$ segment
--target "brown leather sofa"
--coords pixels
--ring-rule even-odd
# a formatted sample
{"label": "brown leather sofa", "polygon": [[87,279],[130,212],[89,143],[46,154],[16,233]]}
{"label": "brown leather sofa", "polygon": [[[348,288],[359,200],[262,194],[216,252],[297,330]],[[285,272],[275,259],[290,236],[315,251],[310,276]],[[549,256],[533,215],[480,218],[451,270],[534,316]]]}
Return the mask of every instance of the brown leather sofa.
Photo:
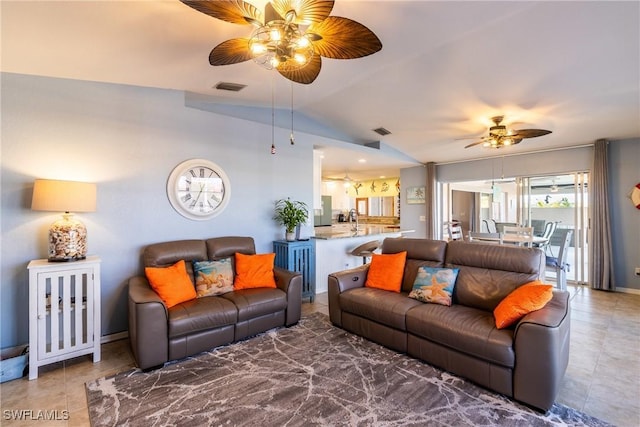
{"label": "brown leather sofa", "polygon": [[[261,288],[237,290],[220,295],[193,299],[167,309],[160,297],[155,293],[144,276],[130,278],[128,296],[129,336],[132,349],[137,365],[142,369],[158,367],[168,361],[182,358],[251,336],[278,326],[291,326],[299,321],[301,313],[302,277],[300,273],[296,273],[275,267],[274,272],[277,288]],[[185,259],[188,272],[194,282],[192,261],[212,260],[232,256],[237,252],[245,254],[256,254],[254,240],[250,237],[220,237],[204,240],[185,240],[151,244],[143,250],[143,267],[159,267],[171,265]]]}
{"label": "brown leather sofa", "polygon": [[[369,265],[331,274],[328,278],[328,291],[330,318],[333,324],[400,352],[404,352],[428,363],[467,378],[474,382],[535,408],[546,411],[553,405],[568,363],[570,322],[569,292],[554,289],[552,300],[542,309],[528,314],[514,326],[506,329],[496,329],[493,311],[500,301],[518,286],[544,276],[545,257],[543,252],[535,248],[524,248],[456,241],[448,242],[424,239],[388,238],[383,241],[382,253],[408,252],[401,293],[364,287]],[[408,298],[419,266],[459,268],[451,306],[425,303]]]}

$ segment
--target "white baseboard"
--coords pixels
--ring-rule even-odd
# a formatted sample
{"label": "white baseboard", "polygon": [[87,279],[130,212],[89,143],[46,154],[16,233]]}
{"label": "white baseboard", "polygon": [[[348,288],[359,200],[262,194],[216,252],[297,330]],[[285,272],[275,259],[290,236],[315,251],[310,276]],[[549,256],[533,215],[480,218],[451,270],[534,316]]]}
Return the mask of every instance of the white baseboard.
{"label": "white baseboard", "polygon": [[128,331],[124,331],[118,333],[107,335],[101,337],[101,344],[109,343],[110,342],[128,338]]}

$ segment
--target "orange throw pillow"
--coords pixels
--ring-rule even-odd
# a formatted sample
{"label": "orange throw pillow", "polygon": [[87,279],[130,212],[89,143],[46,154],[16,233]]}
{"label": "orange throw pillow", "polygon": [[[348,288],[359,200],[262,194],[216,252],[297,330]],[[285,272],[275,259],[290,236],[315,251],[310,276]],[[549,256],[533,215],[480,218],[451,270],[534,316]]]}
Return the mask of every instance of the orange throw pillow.
{"label": "orange throw pillow", "polygon": [[145,267],[145,273],[152,289],[156,292],[165,303],[168,309],[180,303],[196,298],[196,292],[191,280],[186,270],[185,260],[182,260],[169,267]]}
{"label": "orange throw pillow", "polygon": [[371,262],[367,276],[365,287],[381,289],[400,293],[407,252],[403,251],[395,254],[372,254]]}
{"label": "orange throw pillow", "polygon": [[527,314],[542,308],[552,299],[552,286],[545,284],[538,281],[534,281],[518,287],[502,300],[494,310],[494,315],[496,323],[496,328],[501,329],[506,328],[514,324]]}
{"label": "orange throw pillow", "polygon": [[273,270],[275,258],[275,253],[248,255],[237,253],[235,255],[235,265],[236,273],[233,286],[235,290],[254,288],[276,288],[276,284]]}

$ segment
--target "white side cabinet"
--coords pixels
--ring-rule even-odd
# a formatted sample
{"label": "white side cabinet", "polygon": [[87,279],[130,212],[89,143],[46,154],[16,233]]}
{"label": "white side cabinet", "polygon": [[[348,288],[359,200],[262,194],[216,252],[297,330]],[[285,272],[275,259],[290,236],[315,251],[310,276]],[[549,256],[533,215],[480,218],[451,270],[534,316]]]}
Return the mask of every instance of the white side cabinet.
{"label": "white side cabinet", "polygon": [[61,263],[49,262],[45,259],[32,261],[28,264],[29,276],[29,380],[36,379],[38,375],[38,367],[79,356],[93,353],[93,363],[100,361],[100,334],[101,330],[100,319],[100,258],[96,256],[89,256],[85,260]]}

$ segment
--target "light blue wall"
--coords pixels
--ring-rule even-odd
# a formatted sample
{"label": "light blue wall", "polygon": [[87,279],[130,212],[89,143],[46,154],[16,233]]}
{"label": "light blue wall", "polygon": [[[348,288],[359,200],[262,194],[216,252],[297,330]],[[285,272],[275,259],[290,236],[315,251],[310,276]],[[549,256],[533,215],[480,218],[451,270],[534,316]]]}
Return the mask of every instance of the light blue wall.
{"label": "light blue wall", "polygon": [[640,210],[636,209],[631,202],[629,195],[636,184],[640,183],[640,138],[625,140],[609,143],[609,186],[610,190],[609,195],[611,206],[611,216],[614,266],[616,286],[640,291],[640,276],[634,275],[634,269],[640,266]]}
{"label": "light blue wall", "polygon": [[[33,182],[36,177],[96,182],[98,193],[97,212],[77,215],[87,225],[89,253],[102,257],[102,335],[120,332],[127,329],[126,284],[128,278],[140,272],[140,251],[148,243],[178,239],[238,235],[255,237],[258,252],[271,251],[271,241],[283,238],[283,231],[271,218],[275,199],[287,197],[303,201],[312,206],[313,143],[323,143],[322,138],[297,133],[295,147],[288,144],[289,131],[276,130],[277,155],[270,155],[271,127],[185,107],[183,92],[10,74],[4,73],[2,77],[1,216],[0,348],[28,342],[28,275],[26,267],[30,260],[47,257],[47,227],[60,216],[53,212],[30,211]],[[230,178],[232,193],[230,203],[222,214],[208,221],[192,221],[179,216],[171,207],[166,196],[166,181],[172,169],[179,163],[189,158],[206,158],[220,165]]]}
{"label": "light blue wall", "polygon": [[419,166],[415,167],[402,169],[400,175],[400,182],[402,183],[401,204],[401,228],[404,230],[415,230],[413,233],[407,234],[407,237],[414,238],[426,238],[426,221],[421,221],[419,217],[424,216],[426,220],[426,204],[407,204],[406,199],[406,189],[412,187],[417,187],[424,186],[426,189],[426,166]]}

